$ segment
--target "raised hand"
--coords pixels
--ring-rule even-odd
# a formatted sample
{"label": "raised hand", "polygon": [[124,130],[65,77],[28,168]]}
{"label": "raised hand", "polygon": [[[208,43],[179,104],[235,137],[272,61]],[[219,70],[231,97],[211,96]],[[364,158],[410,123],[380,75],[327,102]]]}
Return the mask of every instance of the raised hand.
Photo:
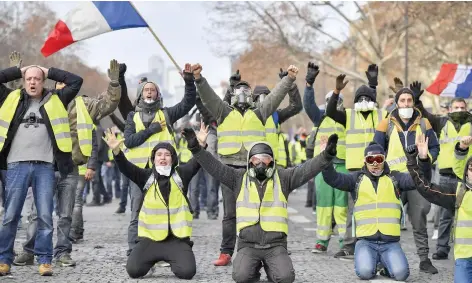
{"label": "raised hand", "polygon": [[198,63],[193,65],[192,66],[191,68],[195,79],[199,79],[201,78],[202,66]]}
{"label": "raised hand", "polygon": [[299,69],[295,66],[294,65],[290,65],[287,70],[288,74],[288,76],[292,78],[292,79],[296,79],[296,77],[298,73]]}
{"label": "raised hand", "polygon": [[16,67],[21,69],[22,61],[20,52],[14,51],[10,54],[9,58],[10,62],[10,67]]}
{"label": "raised hand", "polygon": [[200,123],[200,130],[196,135],[198,141],[201,146],[204,147],[206,146],[206,142],[209,132],[209,125],[205,126],[204,122]]}
{"label": "raised hand", "polygon": [[110,66],[108,70],[108,76],[111,81],[113,81],[117,82],[119,78],[120,71],[120,67],[118,62],[116,62],[118,61],[114,59],[110,61]]}
{"label": "raised hand", "polygon": [[375,88],[378,84],[378,66],[375,64],[371,64],[370,66],[369,64],[367,71],[365,72],[368,80],[369,86],[375,86]]}
{"label": "raised hand", "polygon": [[319,67],[313,63],[312,62],[308,62],[306,80],[307,84],[311,85],[311,87],[314,83],[316,78],[319,73]]}
{"label": "raised hand", "polygon": [[234,88],[235,85],[241,81],[241,77],[239,69],[235,73],[231,75],[230,80],[229,78],[231,88]]}
{"label": "raised hand", "polygon": [[416,81],[411,84],[410,83],[410,88],[413,92],[415,96],[415,101],[418,101],[422,94],[423,94],[424,90],[421,89],[421,83],[418,81]]}
{"label": "raised hand", "polygon": [[117,138],[110,128],[109,127],[106,131],[105,129],[105,137],[102,137],[102,139],[106,142],[110,149],[112,149],[112,150],[115,155],[119,153],[121,145],[123,144],[124,140],[125,139],[117,139]]}
{"label": "raised hand", "polygon": [[192,71],[192,67],[190,63],[186,63],[182,74],[183,74],[183,78],[186,83],[193,83],[194,81],[194,75]]}
{"label": "raised hand", "polygon": [[350,80],[346,80],[344,83],[344,80],[346,76],[346,74],[340,74],[336,79],[336,89],[338,92],[338,93],[343,89],[344,89],[347,84],[349,81]]}
{"label": "raised hand", "polygon": [[282,78],[288,75],[288,72],[283,70],[284,69],[280,68],[280,71],[278,75],[280,79],[284,79]]}
{"label": "raised hand", "polygon": [[426,159],[428,156],[428,139],[424,134],[420,134],[422,135],[416,136],[416,141],[415,143],[418,150],[418,156],[422,159]]}
{"label": "raised hand", "polygon": [[329,136],[326,148],[325,150],[332,156],[336,156],[337,152],[337,148],[338,136],[337,134],[332,134],[334,135]]}
{"label": "raised hand", "polygon": [[391,86],[389,87],[393,92],[395,94],[401,89],[404,87],[403,83],[400,78],[396,77],[394,79],[394,86]]}

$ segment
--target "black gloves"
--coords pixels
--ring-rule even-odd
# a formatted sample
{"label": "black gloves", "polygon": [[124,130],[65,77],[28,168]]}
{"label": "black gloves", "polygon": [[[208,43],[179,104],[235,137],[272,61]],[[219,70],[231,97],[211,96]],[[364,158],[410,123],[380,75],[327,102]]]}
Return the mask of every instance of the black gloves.
{"label": "black gloves", "polygon": [[316,78],[319,73],[319,67],[313,63],[309,62],[307,68],[306,82],[310,85],[312,86],[314,83]]}
{"label": "black gloves", "polygon": [[368,66],[368,70],[365,72],[367,77],[369,86],[374,88],[378,86],[378,67],[376,64],[372,64]]}
{"label": "black gloves", "polygon": [[119,66],[119,76],[122,77],[124,76],[127,70],[127,68],[126,64],[122,63],[120,63]]}
{"label": "black gloves", "polygon": [[332,134],[328,139],[327,145],[325,151],[326,151],[332,156],[336,156],[337,152],[337,148],[338,136],[337,134]]}
{"label": "black gloves", "polygon": [[411,84],[410,83],[410,88],[413,92],[415,97],[415,102],[418,102],[420,98],[424,91],[424,90],[421,89],[421,83],[417,81],[416,81]]}
{"label": "black gloves", "polygon": [[281,67],[280,69],[280,73],[278,74],[280,79],[282,79],[286,76],[288,75],[288,71],[284,71]]}
{"label": "black gloves", "polygon": [[406,148],[404,150],[406,154],[411,155],[415,153],[416,151],[417,153],[417,146],[415,144],[411,144],[413,145],[410,145]]}
{"label": "black gloves", "polygon": [[233,88],[234,88],[235,85],[241,81],[241,76],[239,72],[239,69],[238,69],[235,74],[231,75],[230,80],[229,78],[230,83],[230,87]]}
{"label": "black gloves", "polygon": [[154,134],[158,133],[162,131],[162,127],[160,123],[158,122],[154,122],[149,125],[148,129]]}
{"label": "black gloves", "polygon": [[349,81],[348,79],[345,83],[344,80],[346,76],[345,74],[340,74],[336,79],[336,88],[339,92],[343,89],[344,89],[347,84]]}
{"label": "black gloves", "polygon": [[200,146],[195,132],[192,128],[184,128],[181,134],[187,141],[187,147],[189,150],[197,148]]}

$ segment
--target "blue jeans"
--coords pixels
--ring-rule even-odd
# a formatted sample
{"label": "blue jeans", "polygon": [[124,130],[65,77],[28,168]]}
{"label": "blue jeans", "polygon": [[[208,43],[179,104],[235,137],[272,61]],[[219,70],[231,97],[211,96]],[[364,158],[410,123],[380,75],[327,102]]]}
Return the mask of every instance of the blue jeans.
{"label": "blue jeans", "polygon": [[409,267],[407,259],[401,247],[399,242],[368,241],[368,240],[359,239],[355,246],[354,258],[355,262],[355,270],[358,277],[363,280],[369,280],[376,276],[378,263],[382,263],[389,273],[390,277],[398,281],[405,281],[409,276]]}
{"label": "blue jeans", "polygon": [[121,181],[122,179],[121,188],[120,202],[119,206],[124,209],[126,209],[128,199],[128,195],[130,183],[130,181],[125,175],[121,174]]}
{"label": "blue jeans", "polygon": [[120,198],[121,191],[120,184],[120,180],[121,174],[119,170],[117,165],[113,162],[112,163],[112,167],[106,167],[105,173],[105,177],[106,187],[107,191],[110,196],[110,198],[113,198],[113,190],[112,186],[113,184],[113,180],[115,181],[114,186],[114,192],[115,198]]}
{"label": "blue jeans", "polygon": [[455,259],[455,264],[454,283],[468,283],[472,282],[472,258],[463,258],[461,259]]}
{"label": "blue jeans", "polygon": [[53,220],[52,218],[55,177],[53,164],[42,162],[14,162],[7,165],[7,170],[5,196],[5,211],[3,223],[0,227],[0,263],[4,263],[9,265],[13,262],[14,256],[13,250],[15,241],[18,223],[29,186],[33,187],[34,201],[38,211],[38,227],[35,242],[34,252],[40,264],[51,263],[53,252]]}

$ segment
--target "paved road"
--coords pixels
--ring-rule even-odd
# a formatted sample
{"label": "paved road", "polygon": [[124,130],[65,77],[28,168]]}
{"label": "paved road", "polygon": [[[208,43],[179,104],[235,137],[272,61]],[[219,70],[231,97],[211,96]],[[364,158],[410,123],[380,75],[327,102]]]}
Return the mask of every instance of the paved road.
{"label": "paved road", "polygon": [[[101,207],[85,207],[84,212],[86,231],[86,239],[83,243],[74,245],[72,257],[79,262],[75,268],[68,268],[54,267],[54,277],[47,278],[39,277],[36,266],[22,267],[13,267],[13,275],[7,278],[3,277],[0,282],[72,282],[76,283],[81,282],[138,282],[129,278],[125,270],[127,242],[127,230],[129,218],[129,211],[124,215],[112,214],[117,207],[117,202]],[[315,225],[315,217],[309,208],[303,208],[306,190],[300,190],[291,195],[289,202],[291,219],[289,241],[288,245],[296,271],[296,282],[364,282],[357,279],[352,262],[340,261],[331,256],[339,249],[333,240],[327,255],[311,254],[311,250],[314,245]],[[191,282],[221,283],[232,282],[231,273],[232,267],[215,267],[211,263],[218,256],[221,233],[221,212],[219,220],[207,220],[205,213],[201,213],[201,219],[195,221],[193,240],[195,242],[194,249],[197,261],[197,273]],[[453,282],[453,260],[434,262],[440,273],[433,276],[419,272],[419,262],[416,252],[410,227],[408,231],[402,234],[402,245],[407,255],[410,265],[410,277],[408,282]],[[149,278],[140,279],[139,282],[153,282],[164,283],[185,282],[174,277],[169,268],[160,267],[156,269],[155,273]],[[25,230],[20,230],[16,245],[18,251],[21,247],[20,243],[24,240]],[[393,282],[379,276],[371,282]],[[435,242],[431,242],[431,251],[433,251]]]}

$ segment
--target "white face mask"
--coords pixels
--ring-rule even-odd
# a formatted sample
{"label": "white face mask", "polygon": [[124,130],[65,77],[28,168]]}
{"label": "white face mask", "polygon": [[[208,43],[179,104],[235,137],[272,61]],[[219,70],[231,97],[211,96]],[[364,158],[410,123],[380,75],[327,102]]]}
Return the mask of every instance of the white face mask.
{"label": "white face mask", "polygon": [[398,111],[400,117],[406,119],[410,119],[412,117],[414,110],[413,108],[399,108]]}
{"label": "white face mask", "polygon": [[172,167],[169,165],[167,166],[155,166],[157,173],[164,176],[170,176],[171,171]]}
{"label": "white face mask", "polygon": [[368,102],[364,100],[365,101],[360,102],[356,102],[354,106],[355,110],[356,111],[361,112],[370,111],[375,109],[375,102],[372,101]]}
{"label": "white face mask", "polygon": [[144,101],[145,103],[150,104],[156,101],[152,100],[154,99],[145,98]]}
{"label": "white face mask", "polygon": [[378,176],[382,175],[382,174],[384,170],[383,169],[381,170],[373,170],[369,172],[374,176],[378,177]]}

